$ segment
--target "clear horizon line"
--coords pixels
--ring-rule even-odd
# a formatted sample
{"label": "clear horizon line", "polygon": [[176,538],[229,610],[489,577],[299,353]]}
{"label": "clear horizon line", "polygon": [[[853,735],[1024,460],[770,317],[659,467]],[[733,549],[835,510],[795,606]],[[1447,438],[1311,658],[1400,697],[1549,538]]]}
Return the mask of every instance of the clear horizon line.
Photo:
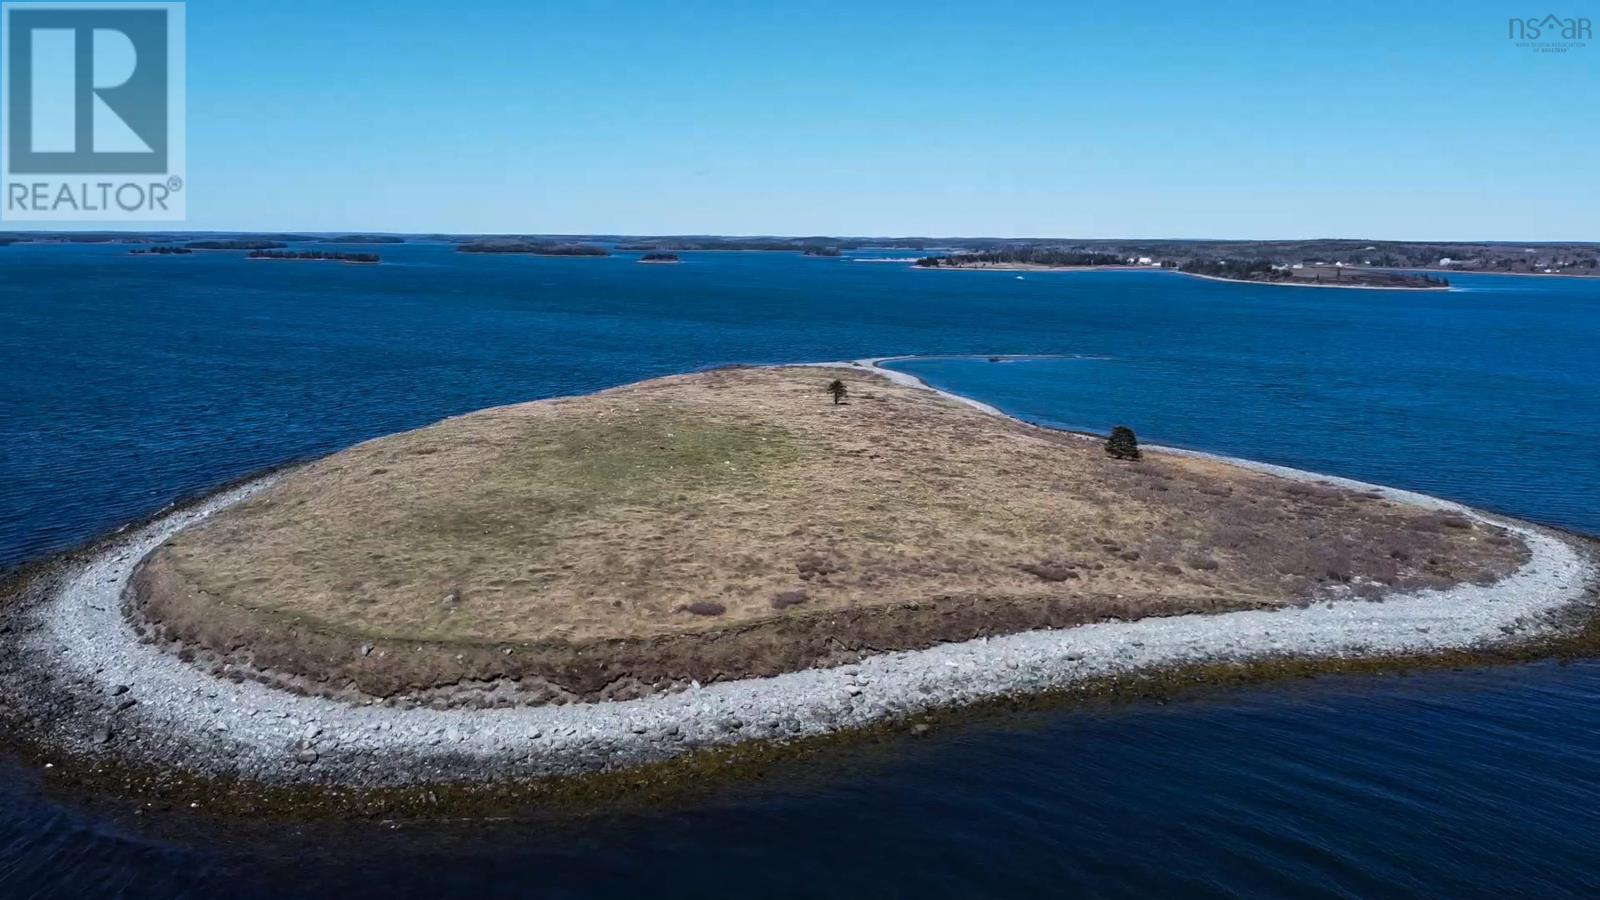
{"label": "clear horizon line", "polygon": [[1496,238],[1452,239],[1304,236],[1268,237],[1106,237],[1017,235],[951,235],[840,233],[815,232],[806,234],[709,232],[532,231],[389,231],[378,229],[229,229],[77,227],[43,229],[29,228],[7,229],[5,220],[0,220],[0,235],[39,235],[114,234],[134,236],[171,234],[256,235],[367,235],[401,237],[552,237],[575,238],[712,238],[746,240],[768,239],[801,241],[820,238],[853,240],[998,241],[1069,242],[1073,241],[1262,243],[1273,242],[1367,242],[1421,244],[1493,244],[1512,245],[1547,244],[1600,245],[1600,240],[1568,239],[1518,239]]}

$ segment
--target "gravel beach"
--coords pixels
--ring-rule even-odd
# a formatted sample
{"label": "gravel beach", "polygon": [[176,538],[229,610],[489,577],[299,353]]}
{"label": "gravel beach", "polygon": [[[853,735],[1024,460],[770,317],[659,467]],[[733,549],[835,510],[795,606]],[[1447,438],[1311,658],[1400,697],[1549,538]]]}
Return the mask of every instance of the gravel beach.
{"label": "gravel beach", "polygon": [[[1499,584],[1395,595],[1379,603],[1350,600],[1289,609],[1118,621],[884,654],[845,666],[693,687],[686,691],[627,701],[475,710],[356,705],[214,676],[136,637],[121,613],[121,594],[137,562],[174,533],[271,485],[276,475],[238,486],[113,537],[35,580],[35,596],[10,611],[0,638],[11,661],[0,669],[0,697],[34,721],[42,743],[65,751],[248,781],[380,788],[458,781],[582,774],[668,760],[693,750],[759,740],[787,741],[855,729],[936,709],[1063,688],[1089,680],[1190,663],[1256,660],[1289,655],[1344,658],[1437,652],[1555,634],[1553,614],[1589,597],[1597,577],[1591,550],[1557,532],[1477,512],[1437,498],[1244,461],[1229,461],[1289,478],[1373,489],[1398,502],[1452,510],[1505,527],[1527,542],[1532,559]],[[863,362],[898,382],[925,387],[918,379]],[[982,403],[956,397],[982,410],[1001,414]]]}

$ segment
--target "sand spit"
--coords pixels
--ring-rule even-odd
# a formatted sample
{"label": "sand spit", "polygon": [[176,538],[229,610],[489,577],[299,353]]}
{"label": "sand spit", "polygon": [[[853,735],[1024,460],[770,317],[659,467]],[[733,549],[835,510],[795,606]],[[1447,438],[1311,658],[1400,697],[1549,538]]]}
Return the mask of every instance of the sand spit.
{"label": "sand spit", "polygon": [[[1590,551],[1558,532],[1477,512],[1437,498],[1368,485],[1394,501],[1450,509],[1509,529],[1525,541],[1532,556],[1516,573],[1491,586],[1468,585],[1392,596],[1382,602],[1338,601],[1297,608],[1155,618],[1024,633],[870,657],[856,664],[692,687],[682,692],[626,701],[478,710],[403,709],[291,694],[254,682],[216,677],[136,637],[120,611],[121,593],[137,563],[176,532],[272,485],[275,475],[225,491],[116,536],[33,580],[36,589],[1,622],[0,699],[33,723],[41,743],[66,752],[249,782],[375,788],[602,772],[671,759],[691,751],[758,740],[790,741],[873,725],[930,710],[1060,689],[1095,679],[1188,664],[1295,656],[1350,658],[1421,654],[1558,636],[1557,613],[1588,598],[1597,577]],[[1245,462],[1289,479],[1358,485],[1346,480]],[[831,364],[868,366],[902,383],[927,387],[915,378],[865,362]],[[1000,415],[988,405],[957,397],[972,406]]]}

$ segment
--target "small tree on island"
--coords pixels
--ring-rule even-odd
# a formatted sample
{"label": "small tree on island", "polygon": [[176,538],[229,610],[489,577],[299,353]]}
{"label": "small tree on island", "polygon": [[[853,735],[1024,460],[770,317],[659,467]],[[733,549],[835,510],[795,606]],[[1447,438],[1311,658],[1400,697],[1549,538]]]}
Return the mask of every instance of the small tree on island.
{"label": "small tree on island", "polygon": [[1131,428],[1119,425],[1113,428],[1106,444],[1106,451],[1109,456],[1116,459],[1131,460],[1140,459],[1141,455],[1138,445],[1137,437]]}
{"label": "small tree on island", "polygon": [[839,405],[848,394],[848,390],[845,384],[840,379],[835,379],[830,383],[826,389],[828,393],[832,395],[834,404]]}

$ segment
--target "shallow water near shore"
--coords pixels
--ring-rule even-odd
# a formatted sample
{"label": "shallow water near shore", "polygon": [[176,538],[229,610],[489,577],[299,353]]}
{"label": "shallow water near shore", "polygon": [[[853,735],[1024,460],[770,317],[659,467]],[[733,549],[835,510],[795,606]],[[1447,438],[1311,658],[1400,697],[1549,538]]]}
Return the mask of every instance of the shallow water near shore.
{"label": "shallow water near shore", "polygon": [[1600,819],[1592,777],[1600,665],[1538,666],[1369,680],[1336,678],[1213,694],[1164,705],[1016,715],[943,730],[928,738],[852,748],[778,766],[763,780],[717,790],[668,810],[615,810],[584,818],[530,816],[518,822],[222,828],[181,811],[111,827],[82,812],[54,808],[6,783],[0,801],[26,813],[8,827],[6,885],[48,885],[61,896],[634,896],[645,884],[655,896],[1452,896],[1583,896],[1600,888],[1591,850]]}
{"label": "shallow water near shore", "polygon": [[[247,472],[487,405],[588,390],[703,366],[908,354],[962,357],[899,362],[896,367],[1036,422],[1098,430],[1129,423],[1146,439],[1388,483],[1590,533],[1600,532],[1600,282],[1458,276],[1452,293],[1301,291],[1193,280],[1165,273],[1111,272],[1021,279],[995,273],[936,273],[776,254],[685,254],[683,266],[639,266],[626,259],[469,258],[437,244],[382,248],[384,266],[249,266],[232,253],[169,259],[128,258],[124,248],[14,246],[0,253],[0,421],[10,446],[0,460],[0,565],[40,557]],[[780,764],[762,781],[719,787],[666,808],[504,823],[217,830],[178,810],[124,821],[39,793],[28,770],[0,767],[0,894],[83,895],[633,894],[802,896],[1032,894],[1584,895],[1600,889],[1600,780],[1592,763],[1600,729],[1600,665],[1584,664],[1275,685],[1153,706],[1018,715]],[[1073,357],[988,362],[991,353]]]}

